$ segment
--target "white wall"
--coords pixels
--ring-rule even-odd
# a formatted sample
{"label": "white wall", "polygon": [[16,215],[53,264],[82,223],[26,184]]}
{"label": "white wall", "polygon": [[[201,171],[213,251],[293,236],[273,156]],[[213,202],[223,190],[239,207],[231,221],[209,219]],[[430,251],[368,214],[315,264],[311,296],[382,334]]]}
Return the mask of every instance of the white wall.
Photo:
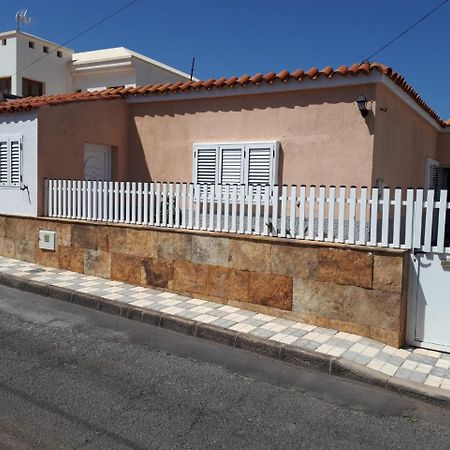
{"label": "white wall", "polygon": [[[56,52],[47,55],[43,51],[43,45],[49,46],[49,53],[57,47],[49,43],[24,34],[17,34],[17,71],[20,71],[17,78],[16,95],[22,95],[22,78],[25,78],[45,83],[44,91],[44,95],[59,94],[73,91],[73,85],[69,69],[69,64],[72,60],[72,51],[64,48],[60,49],[63,53],[62,58],[58,57]],[[35,48],[29,48],[29,41],[35,42]],[[46,55],[41,61],[34,62],[45,55]]]}
{"label": "white wall", "polygon": [[175,73],[165,69],[138,59],[133,57],[133,65],[136,70],[136,85],[142,85],[164,83],[174,82],[181,81],[186,81],[187,79]]}
{"label": "white wall", "polygon": [[[11,88],[12,86],[12,93],[15,94],[15,77],[12,76],[16,73],[16,66],[17,58],[16,60],[17,50],[16,39],[12,38],[0,37],[0,78],[8,77],[13,77]],[[1,45],[1,40],[7,38],[6,45]]]}
{"label": "white wall", "polygon": [[81,70],[74,75],[74,89],[89,90],[99,90],[116,86],[136,86],[136,73],[134,68],[130,65],[123,69],[118,69],[100,70],[95,72],[87,71],[84,74]]}
{"label": "white wall", "polygon": [[23,140],[22,161],[22,185],[28,186],[29,193],[25,190],[21,190],[17,187],[0,187],[0,214],[6,214],[26,216],[37,216],[37,147],[38,143],[37,128],[37,112],[26,112],[28,113],[10,114],[4,114],[0,115],[0,137],[4,136],[21,135]]}

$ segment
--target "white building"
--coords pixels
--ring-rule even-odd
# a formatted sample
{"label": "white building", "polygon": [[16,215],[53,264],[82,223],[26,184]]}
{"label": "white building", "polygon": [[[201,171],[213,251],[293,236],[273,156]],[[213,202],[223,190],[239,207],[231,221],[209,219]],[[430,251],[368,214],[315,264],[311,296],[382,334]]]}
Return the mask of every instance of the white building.
{"label": "white building", "polygon": [[132,86],[189,80],[189,75],[183,72],[123,47],[75,53],[70,49],[21,31],[0,32],[0,93],[24,96],[48,95],[75,91],[94,90],[122,86]]}

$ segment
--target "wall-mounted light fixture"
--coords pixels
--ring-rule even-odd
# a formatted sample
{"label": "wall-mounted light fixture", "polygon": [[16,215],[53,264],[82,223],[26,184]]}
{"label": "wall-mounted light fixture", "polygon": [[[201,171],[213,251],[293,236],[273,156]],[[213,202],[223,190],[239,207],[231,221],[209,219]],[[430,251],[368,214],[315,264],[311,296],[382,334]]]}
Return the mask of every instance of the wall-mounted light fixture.
{"label": "wall-mounted light fixture", "polygon": [[362,116],[362,117],[366,117],[368,115],[369,111],[367,107],[367,100],[365,96],[363,95],[362,95],[358,97],[356,101],[358,108]]}

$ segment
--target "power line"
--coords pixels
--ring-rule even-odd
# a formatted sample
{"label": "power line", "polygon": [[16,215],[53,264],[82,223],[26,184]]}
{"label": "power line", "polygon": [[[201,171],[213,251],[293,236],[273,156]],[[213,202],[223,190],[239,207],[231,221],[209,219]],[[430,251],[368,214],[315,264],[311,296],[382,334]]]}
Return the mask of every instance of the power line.
{"label": "power line", "polygon": [[419,19],[399,34],[376,51],[367,57],[364,61],[368,61],[372,59],[376,55],[385,49],[390,45],[406,34],[420,23],[426,19],[439,9],[450,0],[444,0],[439,4]]}
{"label": "power line", "polygon": [[140,0],[132,0],[120,8],[111,13],[100,20],[72,37],[39,58],[17,71],[13,76],[15,76],[22,72],[31,66],[38,62],[72,42],[81,36],[87,33],[98,26],[104,23],[121,12],[138,2]]}

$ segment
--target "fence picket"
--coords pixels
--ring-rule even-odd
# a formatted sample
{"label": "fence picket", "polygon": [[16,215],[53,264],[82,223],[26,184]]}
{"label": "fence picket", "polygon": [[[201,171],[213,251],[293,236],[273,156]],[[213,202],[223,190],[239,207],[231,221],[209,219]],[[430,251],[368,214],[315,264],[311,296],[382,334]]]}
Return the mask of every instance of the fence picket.
{"label": "fence picket", "polygon": [[168,216],[167,221],[167,226],[171,228],[173,227],[174,217],[174,206],[173,202],[174,200],[173,183],[169,183],[168,188],[167,201],[168,205],[167,212]]}
{"label": "fence picket", "polygon": [[187,216],[186,212],[187,198],[187,187],[186,183],[183,183],[181,189],[181,228],[185,229],[187,226]]}
{"label": "fence picket", "polygon": [[230,187],[229,185],[224,185],[224,210],[223,227],[223,231],[228,233],[229,229],[229,211]]}
{"label": "fence picket", "polygon": [[214,229],[214,225],[215,205],[215,200],[216,192],[215,185],[211,185],[210,197],[209,208],[209,222],[208,231],[213,231]]}
{"label": "fence picket", "polygon": [[360,191],[360,203],[359,226],[359,236],[357,244],[362,245],[366,245],[366,226],[367,204],[367,187],[362,187]]}
{"label": "fence picket", "polygon": [[406,202],[405,223],[405,235],[404,244],[401,248],[412,249],[413,247],[413,238],[414,204],[414,189],[408,189],[407,192]]}
{"label": "fence picket", "polygon": [[216,231],[220,232],[222,229],[222,206],[223,202],[222,193],[222,185],[217,185],[217,194],[216,192],[217,200],[217,210],[216,215],[217,213],[216,226]]}
{"label": "fence picket", "polygon": [[306,186],[302,185],[300,187],[299,206],[300,210],[299,219],[299,233],[297,237],[299,239],[304,239],[305,237],[305,215],[306,193]]}
{"label": "fence picket", "polygon": [[318,207],[318,223],[317,240],[322,241],[324,240],[324,235],[325,207],[325,186],[320,186],[319,188]]}
{"label": "fence picket", "polygon": [[378,188],[363,187],[359,190],[353,186],[348,190],[342,185],[337,193],[335,187],[310,186],[306,192],[306,186],[274,186],[200,185],[172,183],[114,182],[87,180],[45,179],[44,184],[45,195],[44,202],[45,215],[52,217],[180,228],[187,228],[206,231],[220,231],[253,235],[269,235],[281,237],[374,246],[388,248],[420,249],[424,251],[449,252],[445,245],[447,213],[450,209],[447,190],[441,190],[439,200],[435,200],[435,192],[428,189],[425,201],[423,190],[396,188],[391,195],[390,188],[384,188],[380,197]]}
{"label": "fence picket", "polygon": [[261,233],[260,225],[261,215],[261,198],[262,192],[261,185],[257,185],[256,188],[255,209],[255,213],[254,230],[253,234],[260,235]]}
{"label": "fence picket", "polygon": [[195,222],[194,229],[199,231],[200,227],[200,193],[201,185],[195,185],[194,190],[194,197],[195,217]]}
{"label": "fence picket", "polygon": [[339,189],[339,197],[338,201],[339,205],[338,212],[338,225],[337,242],[344,243],[345,239],[345,234],[344,236],[345,229],[345,225],[344,221],[345,217],[346,201],[346,187],[342,186]]}
{"label": "fence picket", "polygon": [[297,189],[295,185],[293,185],[292,187],[291,185],[290,204],[290,214],[289,233],[289,237],[294,238],[295,238],[296,232],[296,211]]}
{"label": "fence picket", "polygon": [[330,242],[334,242],[335,238],[334,225],[335,220],[334,219],[335,214],[336,192],[336,187],[332,185],[329,189],[328,208],[328,218],[327,216],[328,224],[327,237],[324,241]]}
{"label": "fence picket", "polygon": [[245,231],[244,227],[245,221],[245,185],[240,185],[239,196],[240,205],[239,210],[239,233],[243,234]]}
{"label": "fence picket", "polygon": [[194,191],[194,187],[192,183],[190,184],[189,185],[189,190],[188,209],[189,219],[188,223],[188,227],[189,229],[193,229],[193,211]]}
{"label": "fence picket", "polygon": [[440,194],[438,215],[437,236],[437,243],[436,248],[437,252],[442,253],[444,252],[445,238],[445,230],[447,210],[447,198],[448,194],[447,190],[441,190]]}
{"label": "fence picket", "polygon": [[143,220],[142,215],[143,211],[142,211],[143,191],[143,187],[142,182],[138,182],[140,183],[137,183],[137,193],[136,191],[137,199],[137,208],[136,221],[138,225],[141,225]]}
{"label": "fence picket", "polygon": [[237,231],[237,203],[238,199],[237,192],[237,185],[233,185],[232,187],[231,194],[231,200],[232,204],[231,209],[231,227],[230,231],[234,233],[238,232]]}
{"label": "fence picket", "polygon": [[393,239],[392,246],[395,248],[400,248],[401,219],[402,207],[402,190],[396,187],[394,195],[394,212],[393,235]]}
{"label": "fence picket", "polygon": [[151,226],[155,225],[156,211],[155,195],[155,190],[156,188],[155,183],[151,182],[149,188],[150,188],[149,199],[149,222],[150,226]]}
{"label": "fence picket", "polygon": [[148,225],[149,223],[149,184],[144,182],[143,187],[143,212],[142,210],[143,216],[143,225]]}
{"label": "fence picket", "polygon": [[356,207],[356,188],[357,187],[353,186],[350,188],[349,207],[348,232],[348,237],[346,242],[350,244],[355,244],[355,229]]}
{"label": "fence picket", "polygon": [[269,189],[265,189],[264,192],[264,213],[263,220],[264,224],[263,231],[263,235],[268,235],[269,233],[269,223],[270,203],[270,193]]}
{"label": "fence picket", "polygon": [[426,205],[425,222],[425,232],[423,248],[425,252],[431,252],[432,236],[433,224],[434,202],[434,190],[430,189],[427,193]]}
{"label": "fence picket", "polygon": [[369,245],[373,246],[377,246],[378,234],[378,216],[379,196],[379,192],[378,188],[373,188],[372,190],[370,203],[371,205],[371,211],[370,234],[370,241]]}
{"label": "fence picket", "polygon": [[160,221],[160,225],[164,227],[167,227],[168,218],[167,214],[168,210],[168,198],[167,183],[164,182],[162,185],[162,189],[161,194],[162,197],[160,201],[161,205],[162,206],[160,211],[162,216]]}
{"label": "fence picket", "polygon": [[175,218],[174,228],[179,228],[180,226],[180,183],[177,182],[175,186]]}
{"label": "fence picket", "polygon": [[424,203],[424,193],[422,189],[418,189],[416,193],[416,198],[414,211],[413,246],[414,249],[421,249],[422,235],[422,218]]}
{"label": "fence picket", "polygon": [[247,201],[247,227],[246,234],[252,234],[253,211],[254,195],[254,186],[249,186]]}
{"label": "fence picket", "polygon": [[283,184],[281,192],[281,201],[280,222],[280,230],[278,234],[281,237],[286,237],[286,225],[287,203],[287,186]]}
{"label": "fence picket", "polygon": [[155,207],[155,225],[160,227],[161,223],[161,184],[158,182],[155,187],[155,193],[154,197]]}

